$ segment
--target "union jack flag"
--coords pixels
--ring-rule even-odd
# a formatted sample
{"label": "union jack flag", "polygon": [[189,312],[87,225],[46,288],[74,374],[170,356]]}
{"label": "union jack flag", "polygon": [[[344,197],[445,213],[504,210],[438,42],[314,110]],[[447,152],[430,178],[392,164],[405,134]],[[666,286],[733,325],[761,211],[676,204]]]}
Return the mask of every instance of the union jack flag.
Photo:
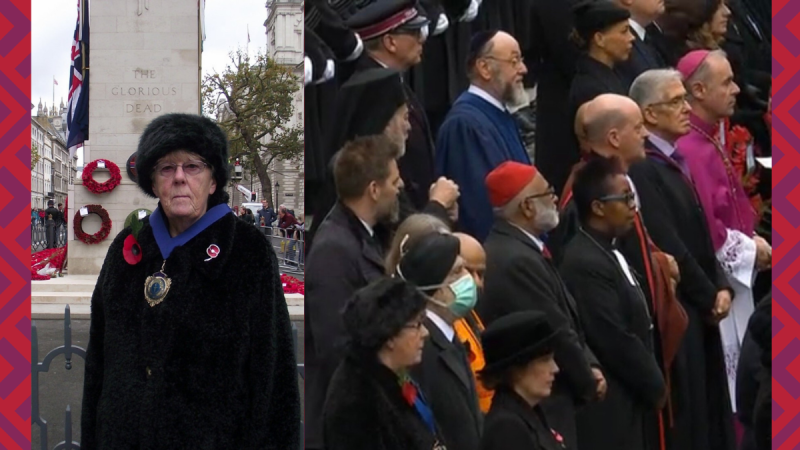
{"label": "union jack flag", "polygon": [[71,64],[68,100],[67,123],[68,132],[67,145],[72,159],[77,149],[83,146],[84,141],[88,139],[89,123],[89,11],[88,0],[78,0],[77,5],[78,17],[71,52]]}

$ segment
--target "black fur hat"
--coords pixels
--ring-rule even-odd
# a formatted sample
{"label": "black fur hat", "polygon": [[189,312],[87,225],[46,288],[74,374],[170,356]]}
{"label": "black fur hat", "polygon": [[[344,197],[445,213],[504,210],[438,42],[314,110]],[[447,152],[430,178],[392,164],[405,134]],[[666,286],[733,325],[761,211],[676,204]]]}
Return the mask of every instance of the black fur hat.
{"label": "black fur hat", "polygon": [[389,340],[400,333],[405,325],[425,310],[427,300],[415,287],[398,278],[381,277],[375,280],[365,287],[359,290],[348,302],[343,312],[343,321],[349,337],[350,349],[360,353],[376,353]]}
{"label": "black fur hat", "polygon": [[211,167],[213,176],[217,184],[217,190],[209,197],[208,204],[209,208],[221,203],[227,203],[229,197],[224,188],[229,180],[228,141],[225,132],[213,121],[205,117],[197,115],[172,113],[159,116],[146,127],[140,138],[135,160],[138,177],[137,182],[142,191],[149,196],[154,197],[152,172],[159,159],[175,151],[182,150],[194,153],[203,158]]}

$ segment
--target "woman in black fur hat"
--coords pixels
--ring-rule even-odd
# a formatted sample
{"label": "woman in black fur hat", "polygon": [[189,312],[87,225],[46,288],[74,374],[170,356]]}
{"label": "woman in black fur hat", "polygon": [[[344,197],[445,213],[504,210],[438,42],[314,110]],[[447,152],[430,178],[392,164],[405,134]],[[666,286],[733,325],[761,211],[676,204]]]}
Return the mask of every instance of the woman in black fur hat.
{"label": "woman in black fur hat", "polygon": [[554,350],[558,332],[550,326],[544,314],[536,311],[525,311],[508,315],[497,320],[487,327],[482,336],[482,341],[486,359],[486,367],[478,374],[486,388],[495,390],[492,405],[485,421],[480,450],[562,450],[567,448],[558,432],[549,427],[543,411],[539,403],[550,395],[555,376],[559,371],[554,359]]}
{"label": "woman in black fur hat", "polygon": [[334,374],[329,386],[323,414],[325,450],[446,450],[437,437],[437,427],[428,403],[408,373],[409,368],[421,362],[423,346],[429,332],[423,323],[427,300],[417,288],[397,278],[379,278],[357,292],[347,305],[343,313],[344,326],[349,336],[348,353]]}
{"label": "woman in black fur hat", "polygon": [[139,187],[148,195],[160,199],[151,216],[124,229],[111,244],[92,297],[90,337],[86,357],[81,425],[83,449],[294,449],[300,446],[300,412],[296,365],[289,316],[280,281],[276,256],[265,236],[254,227],[238,219],[227,205],[228,197],[224,190],[229,176],[227,136],[214,122],[199,115],[171,114],[158,117],[147,126],[140,139],[136,157]]}

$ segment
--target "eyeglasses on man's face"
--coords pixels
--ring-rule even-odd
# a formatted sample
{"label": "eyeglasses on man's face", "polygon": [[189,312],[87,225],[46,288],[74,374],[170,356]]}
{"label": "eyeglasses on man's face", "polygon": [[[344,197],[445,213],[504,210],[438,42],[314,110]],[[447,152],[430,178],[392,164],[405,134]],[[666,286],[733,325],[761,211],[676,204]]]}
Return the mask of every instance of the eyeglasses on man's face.
{"label": "eyeglasses on man's face", "polygon": [[658,102],[649,105],[655,107],[658,106],[665,106],[671,109],[677,109],[683,106],[688,103],[688,95],[681,95],[683,96],[678,96],[666,101]]}
{"label": "eyeglasses on man's face", "polygon": [[550,186],[542,193],[531,195],[525,198],[525,200],[534,199],[544,197],[551,197],[555,195],[555,188],[552,186]]}
{"label": "eyeglasses on man's face", "polygon": [[191,160],[181,164],[164,162],[157,165],[155,169],[155,172],[164,178],[170,178],[175,176],[178,167],[181,167],[184,173],[189,176],[194,176],[200,174],[205,168],[210,166],[206,162],[198,160]]}
{"label": "eyeglasses on man's face", "polygon": [[485,59],[489,59],[510,64],[512,67],[517,68],[524,64],[524,56],[515,56],[509,59],[504,59],[489,55],[484,57]]}
{"label": "eyeglasses on man's face", "polygon": [[636,201],[635,194],[631,192],[630,193],[615,195],[610,195],[599,198],[598,200],[605,203],[612,202],[622,202],[626,203],[628,207],[632,208],[636,206]]}

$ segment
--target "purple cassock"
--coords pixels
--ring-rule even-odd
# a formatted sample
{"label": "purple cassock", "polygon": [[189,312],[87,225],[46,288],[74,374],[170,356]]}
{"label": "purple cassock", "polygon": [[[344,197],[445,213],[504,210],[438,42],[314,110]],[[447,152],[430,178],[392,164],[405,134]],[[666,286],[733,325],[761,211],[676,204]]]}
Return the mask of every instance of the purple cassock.
{"label": "purple cassock", "polygon": [[736,408],[734,399],[736,370],[741,345],[748,320],[754,309],[752,287],[755,275],[756,249],[754,230],[757,216],[742,185],[740,176],[736,173],[723,142],[719,137],[725,137],[724,122],[708,123],[691,113],[691,131],[677,141],[677,152],[685,159],[708,224],[717,258],[734,290],[735,296],[729,316],[719,324],[724,347],[728,380],[734,412]]}

